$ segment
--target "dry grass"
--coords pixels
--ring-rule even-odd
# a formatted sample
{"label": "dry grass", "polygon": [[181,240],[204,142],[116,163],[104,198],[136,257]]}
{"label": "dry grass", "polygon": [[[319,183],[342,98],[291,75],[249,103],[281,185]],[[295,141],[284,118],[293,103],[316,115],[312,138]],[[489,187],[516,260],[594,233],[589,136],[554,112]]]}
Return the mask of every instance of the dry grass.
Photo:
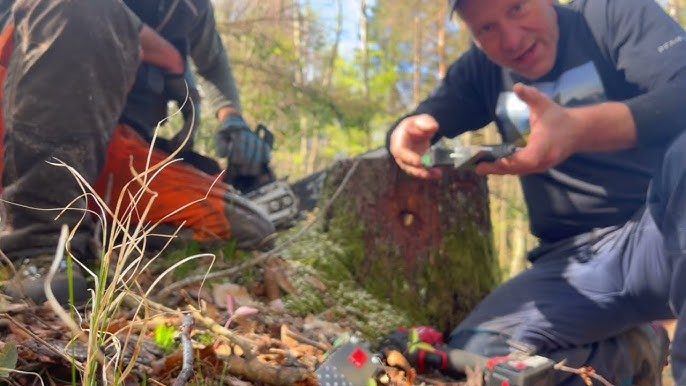
{"label": "dry grass", "polygon": [[[132,331],[117,331],[111,334],[111,322],[125,301],[129,302],[133,293],[140,301],[134,306],[137,315],[143,315],[144,321],[165,312],[151,308],[146,299],[157,287],[161,279],[178,267],[201,257],[214,256],[210,254],[188,256],[170,267],[144,288],[139,280],[143,273],[160,255],[146,256],[146,239],[160,223],[146,225],[145,217],[158,196],[147,188],[164,168],[174,162],[175,152],[158,164],[151,164],[149,156],[145,170],[134,170],[130,164],[131,178],[123,192],[130,192],[129,205],[123,207],[124,197],[119,196],[113,209],[107,206],[107,199],[98,195],[93,188],[74,168],[59,161],[52,163],[57,167],[68,168],[84,193],[73,200],[71,205],[61,210],[83,210],[82,222],[86,215],[96,215],[101,228],[101,245],[105,246],[102,252],[99,272],[94,272],[81,262],[74,259],[83,271],[92,277],[94,283],[87,313],[82,317],[78,312],[65,312],[46,286],[49,302],[64,324],[70,328],[75,339],[81,340],[87,345],[88,351],[87,359],[82,363],[72,362],[81,373],[81,382],[85,385],[95,385],[105,379],[110,384],[119,384],[132,373],[137,355],[141,348],[142,340],[129,341]],[[63,229],[53,266],[53,274],[64,255],[64,251],[69,251],[69,243],[79,225],[72,229]],[[86,209],[72,208],[72,204],[89,199],[97,204],[100,213],[93,213]],[[137,205],[143,194],[152,194],[153,197],[142,211]],[[134,344],[134,356],[125,361],[121,353],[127,351]],[[171,215],[195,203],[190,201]],[[133,218],[141,219],[134,225]],[[142,334],[147,333],[144,325]]]}

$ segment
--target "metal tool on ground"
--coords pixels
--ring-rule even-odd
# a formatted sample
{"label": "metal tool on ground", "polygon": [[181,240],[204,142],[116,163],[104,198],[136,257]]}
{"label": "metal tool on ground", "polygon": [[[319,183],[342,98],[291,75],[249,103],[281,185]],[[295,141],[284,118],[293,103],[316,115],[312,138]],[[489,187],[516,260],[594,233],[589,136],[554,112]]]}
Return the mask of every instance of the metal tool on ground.
{"label": "metal tool on ground", "polygon": [[[381,355],[385,356],[390,350],[400,351],[420,373],[427,373],[431,371],[438,370],[447,375],[457,377],[466,374],[471,370],[480,370],[484,386],[554,386],[555,362],[548,358],[517,350],[517,346],[513,346],[515,351],[511,355],[489,358],[462,350],[446,347],[441,336],[435,329],[423,326],[410,329],[398,329],[381,343]],[[374,357],[365,344],[356,340],[352,340],[337,347],[315,372],[319,378],[320,384],[325,386],[334,384],[350,386],[368,386],[375,375],[379,375],[382,369],[378,358]]]}
{"label": "metal tool on ground", "polygon": [[380,359],[369,351],[368,345],[355,337],[351,337],[344,342],[335,347],[326,360],[319,366],[315,372],[321,386],[367,386],[381,370]]}
{"label": "metal tool on ground", "polygon": [[498,159],[510,156],[516,152],[518,148],[515,144],[507,143],[496,145],[474,145],[464,146],[457,140],[452,148],[441,145],[434,145],[422,156],[422,163],[423,167],[451,166],[457,169],[471,169],[481,162],[492,162]]}
{"label": "metal tool on ground", "polygon": [[[508,356],[489,358],[458,349],[445,349],[426,352],[423,356],[425,369],[431,368],[443,371],[451,375],[466,374],[468,369],[475,370],[480,369],[483,376],[483,386],[554,386],[554,362],[546,357],[521,353],[514,353]],[[335,349],[326,361],[321,364],[315,372],[322,386],[367,386],[382,369],[379,359],[372,354],[363,343],[355,342],[348,342]]]}
{"label": "metal tool on ground", "polygon": [[[485,377],[485,386],[550,386],[554,385],[554,363],[551,359],[540,356],[516,353],[505,357],[490,358],[486,363],[486,367],[484,371]],[[458,358],[452,358],[453,350],[449,350],[449,362],[454,365],[461,364],[464,359]]]}

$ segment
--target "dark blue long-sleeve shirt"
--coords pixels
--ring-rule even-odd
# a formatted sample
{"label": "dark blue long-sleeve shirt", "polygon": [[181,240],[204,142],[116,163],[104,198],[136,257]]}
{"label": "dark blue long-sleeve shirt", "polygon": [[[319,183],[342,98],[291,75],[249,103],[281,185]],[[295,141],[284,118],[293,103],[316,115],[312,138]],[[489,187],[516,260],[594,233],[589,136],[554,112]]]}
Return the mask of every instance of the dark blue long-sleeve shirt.
{"label": "dark blue long-sleeve shirt", "polygon": [[637,127],[638,144],[631,150],[602,153],[577,153],[548,172],[520,177],[529,212],[532,233],[544,241],[554,241],[596,228],[624,224],[645,202],[646,192],[653,172],[658,165],[667,146],[676,135],[686,128],[686,33],[652,0],[577,0],[567,7],[555,6],[559,21],[560,37],[556,62],[551,72],[541,79],[531,82],[496,65],[474,46],[452,65],[441,85],[412,114],[430,113],[438,122],[440,136],[453,137],[469,130],[475,130],[495,121],[505,141],[512,141],[520,121],[515,113],[524,106],[512,94],[512,85],[518,82],[533,85],[562,105],[568,107],[593,104],[605,101],[622,101],[629,107]]}

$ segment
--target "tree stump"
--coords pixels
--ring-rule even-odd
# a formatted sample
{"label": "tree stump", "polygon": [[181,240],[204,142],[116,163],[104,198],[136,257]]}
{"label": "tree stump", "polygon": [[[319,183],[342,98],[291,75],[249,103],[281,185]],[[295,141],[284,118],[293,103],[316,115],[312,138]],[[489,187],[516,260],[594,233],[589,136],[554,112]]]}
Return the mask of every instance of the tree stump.
{"label": "tree stump", "polygon": [[[373,295],[405,311],[416,323],[429,325],[446,332],[454,328],[499,281],[499,268],[493,249],[487,184],[485,178],[468,172],[446,169],[443,178],[438,181],[418,180],[403,173],[385,151],[375,151],[376,155],[338,162],[327,171],[319,203],[327,202],[341,186],[339,195],[324,215],[324,231],[346,250],[342,262],[357,282]],[[346,184],[341,187],[342,183],[351,172]]]}

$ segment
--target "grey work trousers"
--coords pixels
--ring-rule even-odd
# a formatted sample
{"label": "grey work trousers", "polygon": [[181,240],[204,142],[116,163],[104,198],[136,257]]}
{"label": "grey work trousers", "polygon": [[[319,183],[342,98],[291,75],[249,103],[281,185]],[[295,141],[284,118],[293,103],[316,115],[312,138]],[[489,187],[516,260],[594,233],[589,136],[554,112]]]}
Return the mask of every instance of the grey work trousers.
{"label": "grey work trousers", "polygon": [[[508,339],[526,343],[542,354],[557,360],[568,359],[567,364],[573,367],[590,366],[615,385],[630,385],[639,369],[633,368],[630,358],[630,343],[622,333],[636,325],[650,321],[678,317],[679,321],[672,348],[673,373],[678,385],[686,385],[686,142],[686,133],[682,133],[671,144],[653,178],[647,196],[646,207],[621,227],[602,229],[555,243],[543,245],[531,253],[532,267],[495,290],[452,333],[448,345],[488,356],[506,355],[510,351]],[[581,378],[558,372],[557,383],[567,385],[583,385]]]}
{"label": "grey work trousers", "polygon": [[[14,24],[14,47],[4,84],[3,108],[5,119],[3,190],[4,208],[3,229],[0,235],[0,248],[13,260],[43,254],[54,254],[61,226],[65,224],[77,231],[70,243],[70,250],[77,257],[90,258],[88,246],[93,236],[93,222],[85,210],[87,203],[80,185],[67,168],[53,165],[58,160],[71,167],[90,183],[94,183],[104,163],[107,147],[124,105],[127,92],[134,79],[140,56],[137,19],[118,0],[16,0],[9,15],[9,22]],[[60,214],[61,209],[72,208]]]}

